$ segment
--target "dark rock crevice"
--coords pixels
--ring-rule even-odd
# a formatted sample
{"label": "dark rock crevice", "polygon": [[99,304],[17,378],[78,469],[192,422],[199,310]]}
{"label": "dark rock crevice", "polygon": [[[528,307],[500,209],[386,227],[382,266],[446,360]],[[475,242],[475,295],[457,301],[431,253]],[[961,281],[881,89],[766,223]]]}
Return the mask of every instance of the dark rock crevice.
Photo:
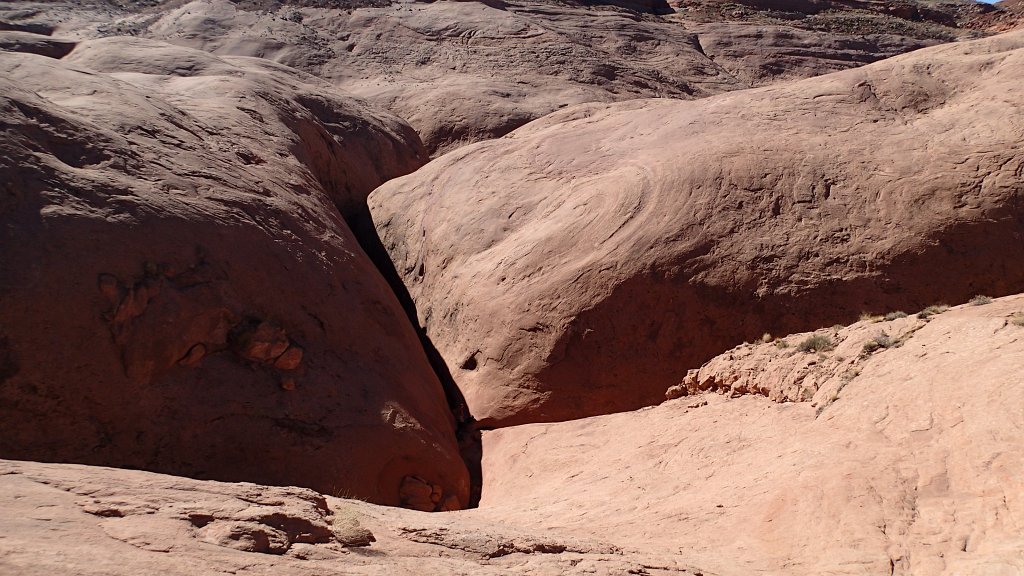
{"label": "dark rock crevice", "polygon": [[442,385],[448,405],[455,420],[457,437],[460,453],[470,473],[470,493],[469,508],[475,508],[479,504],[482,485],[482,451],[481,432],[474,417],[470,412],[462,392],[457,385],[447,364],[423,327],[419,323],[416,305],[381,240],[374,225],[373,218],[366,204],[350,212],[345,219],[363,250],[380,272],[402,306],[418,336],[423,349],[430,364]]}

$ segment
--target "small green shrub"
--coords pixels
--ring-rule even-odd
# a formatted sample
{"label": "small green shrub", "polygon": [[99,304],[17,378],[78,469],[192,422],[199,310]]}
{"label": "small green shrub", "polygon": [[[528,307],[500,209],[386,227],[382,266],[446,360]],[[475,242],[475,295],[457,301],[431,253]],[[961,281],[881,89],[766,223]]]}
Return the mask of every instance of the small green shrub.
{"label": "small green shrub", "polygon": [[970,300],[970,304],[974,306],[979,306],[988,304],[992,302],[992,298],[984,295],[978,295]]}
{"label": "small green shrub", "polygon": [[896,312],[891,312],[885,315],[884,318],[885,321],[892,321],[898,319],[904,318],[908,316],[905,312],[901,311],[894,311]]}
{"label": "small green shrub", "polygon": [[931,316],[943,313],[944,312],[949,309],[949,306],[944,304],[937,305],[933,305],[929,306],[917,314],[919,319],[927,319]]}
{"label": "small green shrub", "polygon": [[779,339],[774,342],[774,344],[777,348],[784,349],[789,347],[789,346],[788,342],[784,339]]}
{"label": "small green shrub", "polygon": [[822,352],[832,350],[835,346],[831,339],[827,336],[824,335],[814,334],[805,339],[798,345],[798,349],[802,352]]}
{"label": "small green shrub", "polygon": [[862,351],[863,355],[867,356],[881,349],[886,349],[894,346],[898,343],[886,333],[882,332],[877,336],[867,341],[864,345]]}
{"label": "small green shrub", "polygon": [[773,339],[771,335],[772,334],[765,332],[761,337],[759,341],[759,343],[766,344],[766,343],[770,343]]}

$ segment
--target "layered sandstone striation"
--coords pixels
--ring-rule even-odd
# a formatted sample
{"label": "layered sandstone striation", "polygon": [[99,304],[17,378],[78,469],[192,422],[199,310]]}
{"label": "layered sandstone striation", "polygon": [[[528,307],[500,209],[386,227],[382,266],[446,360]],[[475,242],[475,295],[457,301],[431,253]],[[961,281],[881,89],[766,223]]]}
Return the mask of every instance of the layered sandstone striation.
{"label": "layered sandstone striation", "polygon": [[81,38],[109,35],[141,35],[216,53],[268,58],[315,74],[410,121],[432,153],[440,153],[465,143],[500,136],[536,118],[572,104],[593,101],[611,101],[646,96],[697,97],[736,88],[736,80],[701,53],[695,36],[678,23],[649,12],[637,2],[630,8],[562,2],[383,2],[322,3],[232,2],[228,0],[197,0],[151,7],[116,10],[108,5],[83,7],[50,4],[28,17],[20,6],[20,21],[45,22],[63,34]]}
{"label": "layered sandstone striation", "polygon": [[389,181],[370,196],[371,210],[381,237],[418,308],[419,320],[451,368],[473,415],[487,426],[570,419],[650,405],[685,371],[743,340],[851,321],[865,311],[923,308],[937,301],[962,302],[980,292],[1003,295],[1024,289],[1021,188],[1024,96],[1017,81],[1024,68],[1024,33],[927,49],[860,68],[794,83],[688,101],[663,99],[577,106],[548,116],[501,139],[469,146],[438,159],[410,176]]}
{"label": "layered sandstone striation", "polygon": [[[265,60],[218,56],[149,40],[112,38],[81,42],[62,61],[30,53],[1,52],[0,227],[4,239],[0,271],[0,455],[9,458],[76,462],[153,470],[201,478],[299,485],[391,505],[448,510],[468,505],[468,478],[456,446],[455,425],[442,389],[400,304],[350,232],[344,217],[360,210],[369,191],[385,180],[417,169],[427,156],[410,126],[301,72]],[[404,486],[412,477],[429,486],[434,500],[413,503]]]}

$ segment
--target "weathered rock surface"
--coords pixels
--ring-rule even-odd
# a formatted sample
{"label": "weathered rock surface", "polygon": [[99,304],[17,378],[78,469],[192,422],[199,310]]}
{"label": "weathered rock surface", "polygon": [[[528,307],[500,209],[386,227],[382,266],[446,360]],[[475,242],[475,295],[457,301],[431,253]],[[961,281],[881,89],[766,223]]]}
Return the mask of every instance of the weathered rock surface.
{"label": "weathered rock surface", "polygon": [[[839,390],[860,373],[862,366],[873,354],[882,350],[901,346],[929,321],[931,317],[894,313],[889,321],[879,317],[861,321],[848,327],[839,325],[807,335],[798,335],[776,339],[766,346],[768,338],[757,344],[744,344],[712,359],[699,368],[690,370],[678,385],[672,386],[666,396],[678,397],[714,391],[731,395],[758,394],[779,402],[809,401],[816,398],[819,389]],[[824,405],[831,397],[815,401],[815,405]]]}
{"label": "weathered rock surface", "polygon": [[1015,32],[987,39],[931,48],[860,68],[794,83],[688,101],[661,99],[576,107],[550,115],[504,138],[460,149],[403,178],[390,181],[370,195],[371,210],[384,243],[417,304],[420,321],[454,373],[474,416],[488,426],[560,420],[635,408],[655,402],[683,371],[744,340],[853,320],[866,310],[919,309],[938,301],[963,302],[980,291],[1000,295],[1024,290],[1022,175],[1024,33]]}
{"label": "weathered rock surface", "polygon": [[[822,354],[795,350],[810,334],[788,336],[789,349],[769,343],[740,347],[714,359],[700,370],[701,376],[739,374],[746,387],[672,400],[654,408],[555,424],[537,424],[484,432],[484,488],[480,511],[514,526],[549,527],[581,536],[600,536],[625,549],[641,545],[647,553],[676,552],[687,555],[690,562],[716,574],[856,575],[879,574],[930,576],[1017,574],[1024,570],[1024,437],[1019,432],[1024,424],[1024,296],[1012,296],[981,306],[964,305],[923,320],[908,318],[885,322],[862,322],[832,331],[837,347]],[[856,369],[838,390],[802,370],[810,358],[826,366],[839,366],[856,358]],[[900,346],[879,349],[860,359],[863,347],[883,330],[894,336],[913,330]],[[760,391],[804,390],[813,393],[802,402],[771,402]]]}
{"label": "weathered rock surface", "polygon": [[988,18],[985,23],[990,30],[1002,32],[1019,28],[1024,20],[1024,1],[1020,0],[1003,0],[993,5],[999,10]]}
{"label": "weathered rock surface", "polygon": [[720,20],[731,18],[764,22],[768,20],[791,21],[798,27],[855,28],[862,32],[897,31],[911,35],[928,36],[938,32],[935,26],[961,28],[985,28],[989,17],[1004,11],[1005,7],[985,3],[956,1],[935,2],[854,0],[694,0],[689,2],[673,1],[682,13],[703,19]]}
{"label": "weathered rock surface", "polygon": [[801,28],[790,24],[749,22],[698,22],[688,23],[687,28],[698,35],[704,53],[745,86],[761,86],[781,81],[800,79],[852,68],[921,48],[939,44],[949,40],[951,35],[941,39],[930,37],[918,38],[889,33],[846,34],[828,31]]}
{"label": "weathered rock surface", "polygon": [[501,136],[531,120],[570,105],[588,102],[610,102],[642,97],[696,98],[788,78],[801,78],[856,66],[940,42],[945,42],[975,33],[961,28],[976,2],[961,0],[939,4],[919,2],[831,3],[826,7],[803,6],[808,12],[783,12],[778,8],[717,2],[687,2],[678,15],[657,1],[573,2],[518,0],[491,2],[357,0],[340,2],[245,0],[198,0],[118,7],[106,2],[17,2],[0,15],[11,21],[45,26],[77,38],[113,35],[141,35],[217,53],[267,58],[316,74],[409,120],[432,153],[441,153],[469,142]]}
{"label": "weathered rock surface", "polygon": [[220,54],[256,56],[275,60],[319,75],[409,120],[431,151],[438,152],[472,141],[503,135],[531,120],[571,104],[650,96],[694,97],[734,88],[736,81],[699,51],[699,43],[677,23],[654,15],[606,6],[585,7],[568,3],[528,2],[357,2],[350,5],[321,7],[274,3],[237,3],[226,0],[200,0],[161,8],[117,10],[109,6],[51,5],[28,19],[46,23],[73,37],[119,34],[143,35]]}
{"label": "weathered rock surface", "polygon": [[760,86],[784,80],[803,78],[851,68],[928,46],[986,34],[989,29],[1008,30],[1007,25],[995,26],[997,21],[1016,22],[1020,18],[1009,10],[974,1],[938,3],[890,1],[884,2],[797,0],[776,1],[746,0],[735,2],[716,0],[696,0],[677,3],[680,19],[698,36],[704,53],[741,82],[750,86]]}
{"label": "weathered rock surface", "polygon": [[76,43],[72,41],[58,39],[43,35],[21,31],[8,31],[0,29],[0,51],[33,53],[54,58],[62,58],[72,51]]}
{"label": "weathered rock surface", "polygon": [[[746,382],[743,387],[719,387],[643,410],[555,424],[537,424],[484,432],[486,485],[481,509],[431,515],[320,495],[309,490],[189,480],[149,473],[74,465],[0,461],[0,572],[30,576],[58,573],[113,576],[149,573],[178,575],[246,573],[255,574],[622,574],[746,576],[750,574],[931,576],[1015,574],[1024,569],[1021,539],[1024,510],[1024,411],[1020,366],[1024,365],[1024,295],[979,306],[962,306],[922,319],[871,320],[731,350],[700,368],[699,382],[714,378]],[[846,370],[850,361],[858,371],[839,389],[831,389],[815,376]],[[799,351],[799,342],[828,333],[836,347],[819,353]],[[901,344],[862,353],[866,344],[882,333],[906,335]],[[800,402],[788,401],[785,390],[806,390]],[[819,375],[805,371],[810,359],[823,367]]]}
{"label": "weathered rock surface", "polygon": [[309,490],[191,480],[142,472],[83,466],[0,461],[0,559],[0,573],[27,576],[61,574],[120,576],[155,573],[182,576],[214,574],[367,575],[479,574],[584,575],[611,576],[625,574],[696,576],[703,572],[689,568],[674,554],[650,555],[622,550],[594,539],[505,526],[501,521],[464,512],[432,515],[324,496]]}
{"label": "weathered rock surface", "polygon": [[0,456],[148,469],[202,478],[300,485],[399,506],[402,481],[412,475],[431,484],[449,508],[468,504],[467,471],[457,452],[453,418],[415,332],[391,290],[358,245],[343,219],[379,182],[415,169],[426,159],[422,146],[409,126],[298,71],[263,60],[218,56],[148,40],[118,38],[82,42],[63,61],[24,53],[0,53],[0,230],[4,247],[0,259]]}

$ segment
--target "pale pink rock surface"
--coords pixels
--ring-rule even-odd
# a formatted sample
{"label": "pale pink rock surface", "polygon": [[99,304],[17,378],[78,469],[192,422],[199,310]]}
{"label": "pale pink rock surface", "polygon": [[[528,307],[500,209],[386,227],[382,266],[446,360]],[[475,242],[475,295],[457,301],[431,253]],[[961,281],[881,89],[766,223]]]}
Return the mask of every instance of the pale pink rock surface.
{"label": "pale pink rock surface", "polygon": [[0,460],[0,573],[24,576],[71,574],[86,576],[132,576],[140,574],[183,576],[234,574],[317,576],[364,575],[596,575],[649,574],[653,576],[698,576],[706,573],[683,562],[677,555],[653,555],[623,550],[594,538],[582,538],[556,531],[509,527],[504,521],[464,513],[428,514],[324,496],[307,489],[200,481],[144,472],[76,465],[7,461]]}
{"label": "pale pink rock surface", "polygon": [[370,206],[380,236],[417,305],[420,322],[451,368],[473,414],[485,427],[562,420],[637,408],[658,401],[680,374],[744,340],[853,321],[863,312],[922,308],[937,301],[962,302],[979,292],[1003,295],[1024,290],[1024,245],[1021,241],[1020,175],[1024,165],[1024,96],[1018,80],[1024,68],[1024,32],[1014,32],[986,39],[930,48],[855,69],[801,81],[687,101],[656,99],[573,107],[538,120],[504,138],[468,146],[432,162],[414,174],[388,182],[370,194]]}
{"label": "pale pink rock surface", "polygon": [[[963,305],[932,317],[899,346],[880,350],[857,362],[857,373],[837,387],[824,385],[804,402],[775,402],[755,393],[729,391],[671,400],[652,408],[561,423],[512,427],[484,433],[484,495],[479,512],[517,526],[535,526],[600,538],[626,549],[685,554],[690,562],[716,574],[852,575],[856,574],[937,575],[1009,575],[1024,572],[1024,434],[1024,326],[1024,296],[1012,296],[984,306]],[[756,389],[814,388],[818,386],[797,368],[817,355],[768,343],[740,347],[714,359],[700,371],[742,372]],[[834,332],[839,345],[820,362],[841,364],[840,356],[854,357],[881,329],[895,335],[917,320],[906,319],[889,322],[860,322]],[[779,376],[783,365],[791,366],[794,381]],[[798,343],[811,334],[788,335],[785,340]]]}

